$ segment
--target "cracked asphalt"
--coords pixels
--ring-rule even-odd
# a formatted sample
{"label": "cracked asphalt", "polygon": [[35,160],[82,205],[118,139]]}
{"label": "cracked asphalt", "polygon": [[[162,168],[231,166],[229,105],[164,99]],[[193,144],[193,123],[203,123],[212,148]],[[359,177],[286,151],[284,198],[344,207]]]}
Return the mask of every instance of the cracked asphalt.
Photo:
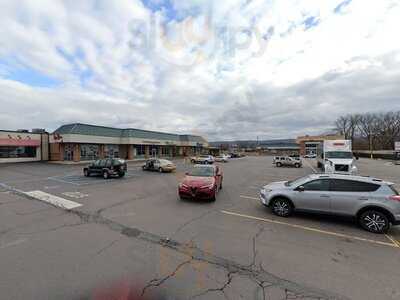
{"label": "cracked asphalt", "polygon": [[[300,214],[284,220],[275,217],[257,201],[258,189],[269,182],[294,178],[313,172],[308,165],[301,169],[273,168],[270,157],[245,157],[222,165],[224,172],[224,186],[215,202],[180,201],[177,197],[177,184],[189,166],[182,161],[177,161],[177,173],[165,174],[142,172],[139,165],[130,164],[128,177],[121,179],[84,178],[81,174],[82,166],[66,166],[42,163],[0,165],[0,294],[2,299],[111,299],[110,290],[121,298],[134,294],[153,299],[400,299],[400,250],[385,235],[373,235],[360,229],[349,220],[331,217]],[[381,161],[359,160],[361,173],[379,177],[399,183],[400,168]],[[83,204],[78,209],[66,211],[28,197],[22,193],[37,190]],[[393,239],[400,241],[400,228],[393,228],[389,234]],[[272,221],[283,221],[300,227],[286,226]],[[317,233],[306,228],[319,229]],[[222,213],[233,212],[239,216]]]}

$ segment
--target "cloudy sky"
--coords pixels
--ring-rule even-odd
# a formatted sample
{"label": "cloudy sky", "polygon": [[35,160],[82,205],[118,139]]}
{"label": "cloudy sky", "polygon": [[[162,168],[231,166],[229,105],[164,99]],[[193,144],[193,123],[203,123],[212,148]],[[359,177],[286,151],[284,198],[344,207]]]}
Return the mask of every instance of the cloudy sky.
{"label": "cloudy sky", "polygon": [[350,112],[400,110],[400,0],[220,0],[115,0],[63,0],[0,0],[0,129],[45,128],[52,131],[62,124],[75,122],[173,132],[202,134],[210,140],[229,139],[286,138],[329,131],[336,116]]}

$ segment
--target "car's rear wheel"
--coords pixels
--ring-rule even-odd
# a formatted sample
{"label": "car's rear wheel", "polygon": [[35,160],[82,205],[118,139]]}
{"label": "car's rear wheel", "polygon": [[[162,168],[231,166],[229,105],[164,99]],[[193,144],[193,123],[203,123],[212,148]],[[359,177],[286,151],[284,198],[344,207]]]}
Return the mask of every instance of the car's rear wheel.
{"label": "car's rear wheel", "polygon": [[85,177],[89,177],[90,175],[90,173],[88,169],[84,169],[84,175]]}
{"label": "car's rear wheel", "polygon": [[106,171],[103,171],[103,177],[104,179],[108,179],[109,178],[109,174],[108,171],[104,170]]}
{"label": "car's rear wheel", "polygon": [[163,173],[163,169],[161,167],[158,169],[159,173]]}
{"label": "car's rear wheel", "polygon": [[373,233],[379,233],[377,234],[386,233],[389,229],[390,227],[390,223],[389,219],[385,213],[379,211],[373,210],[368,210],[361,214],[359,218],[359,222],[362,227],[366,230]]}
{"label": "car's rear wheel", "polygon": [[125,172],[121,172],[118,174],[120,178],[124,177],[125,176]]}
{"label": "car's rear wheel", "polygon": [[300,164],[298,163],[296,163],[295,166],[296,168],[300,168]]}
{"label": "car's rear wheel", "polygon": [[219,188],[221,190],[223,188],[222,181],[221,182]]}
{"label": "car's rear wheel", "polygon": [[292,204],[288,199],[282,198],[278,198],[274,199],[271,205],[271,209],[274,214],[281,217],[289,217],[293,212],[293,208]]}
{"label": "car's rear wheel", "polygon": [[277,167],[281,167],[282,165],[283,164],[279,162],[277,163],[276,164]]}
{"label": "car's rear wheel", "polygon": [[193,158],[191,161],[191,163],[195,163],[196,162]]}

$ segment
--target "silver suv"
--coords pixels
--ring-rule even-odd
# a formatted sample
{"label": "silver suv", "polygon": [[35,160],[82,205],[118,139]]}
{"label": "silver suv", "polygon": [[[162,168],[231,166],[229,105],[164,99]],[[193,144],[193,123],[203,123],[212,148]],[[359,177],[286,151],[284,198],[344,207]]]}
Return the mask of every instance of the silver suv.
{"label": "silver suv", "polygon": [[260,201],[266,206],[270,207],[273,213],[282,217],[287,217],[291,215],[293,211],[304,211],[348,216],[355,217],[359,224],[366,230],[375,233],[384,233],[388,231],[391,225],[400,225],[400,198],[399,194],[395,189],[392,183],[370,177],[357,176],[334,174],[312,174],[292,181],[278,182],[271,183],[263,187],[260,192]]}

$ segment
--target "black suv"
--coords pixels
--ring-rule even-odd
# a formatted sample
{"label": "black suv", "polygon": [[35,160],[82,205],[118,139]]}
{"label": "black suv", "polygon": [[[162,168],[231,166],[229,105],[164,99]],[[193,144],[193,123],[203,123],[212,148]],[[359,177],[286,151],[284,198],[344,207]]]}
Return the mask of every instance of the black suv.
{"label": "black suv", "polygon": [[92,163],[87,167],[86,166],[83,170],[85,176],[88,177],[92,175],[102,175],[104,179],[108,179],[111,176],[116,176],[123,177],[127,171],[127,166],[126,162],[122,159],[118,159],[114,158],[115,159],[103,159],[97,160]]}

